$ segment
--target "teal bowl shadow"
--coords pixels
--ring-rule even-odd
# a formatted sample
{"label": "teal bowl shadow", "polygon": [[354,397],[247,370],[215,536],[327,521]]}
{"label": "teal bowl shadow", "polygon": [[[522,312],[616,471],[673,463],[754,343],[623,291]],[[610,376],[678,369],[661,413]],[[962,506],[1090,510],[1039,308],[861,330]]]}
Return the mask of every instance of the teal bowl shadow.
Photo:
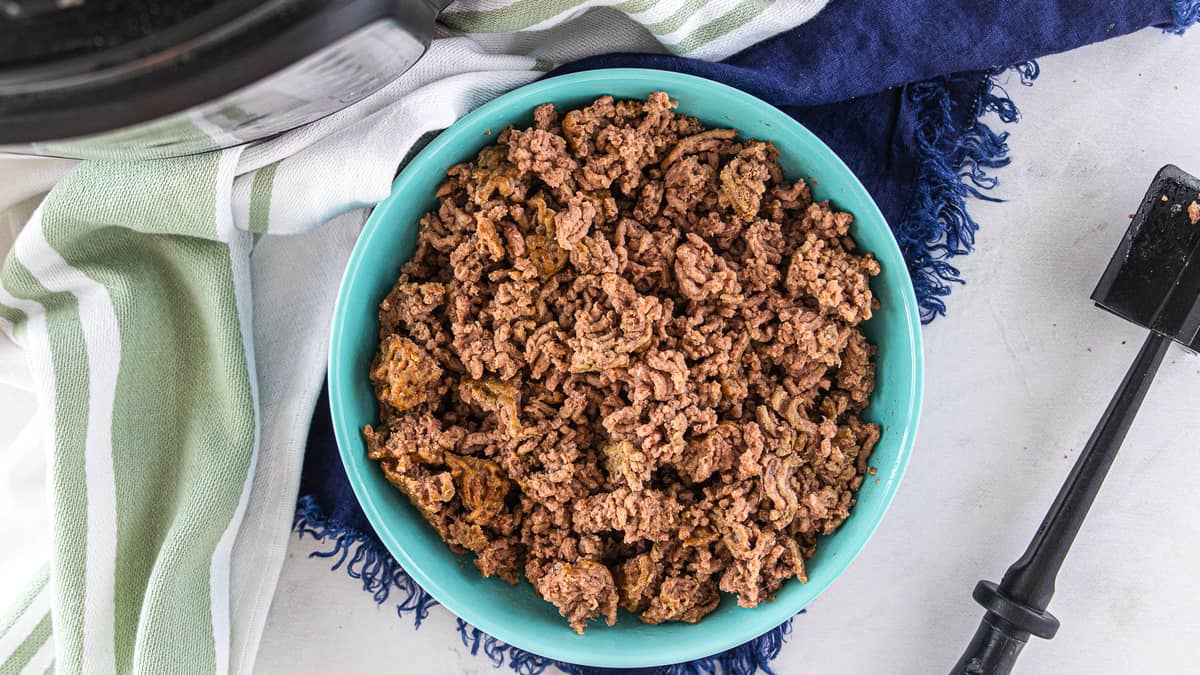
{"label": "teal bowl shadow", "polygon": [[[922,401],[923,363],[918,308],[904,260],[884,217],[855,175],[822,141],[782,111],[744,92],[695,76],[645,69],[613,69],[582,72],[538,81],[501,96],[471,112],[430,142],[399,174],[390,195],[372,212],[348,261],[332,320],[328,378],[332,418],[342,461],[361,506],[385,546],[409,574],[442,605],[477,628],[513,646],[548,658],[588,666],[626,668],[655,666],[693,660],[742,644],[776,627],[807,606],[840,575],[868,542],[896,493],[912,449]],[[375,463],[367,459],[360,428],[377,420],[376,402],[368,377],[368,364],[378,345],[377,308],[414,250],[419,217],[436,206],[434,194],[450,166],[470,159],[507,125],[531,125],[533,107],[552,101],[560,111],[580,107],[607,93],[618,98],[643,98],[655,91],[667,91],[682,113],[697,117],[708,127],[733,127],[742,135],[774,142],[787,179],[810,178],[816,199],[831,199],[836,207],[855,215],[852,234],[863,250],[873,252],[883,267],[871,285],[882,306],[863,327],[869,340],[878,346],[876,388],[864,417],[882,426],[882,435],[870,462],[878,473],[866,477],[850,517],[836,533],[820,538],[815,556],[808,563],[808,583],[788,581],[771,600],[751,609],[737,607],[734,597],[726,595],[717,610],[697,624],[646,625],[624,611],[613,628],[596,622],[581,637],[570,630],[554,606],[541,600],[525,581],[516,586],[480,576],[469,555],[453,554],[401,493],[388,483]]]}

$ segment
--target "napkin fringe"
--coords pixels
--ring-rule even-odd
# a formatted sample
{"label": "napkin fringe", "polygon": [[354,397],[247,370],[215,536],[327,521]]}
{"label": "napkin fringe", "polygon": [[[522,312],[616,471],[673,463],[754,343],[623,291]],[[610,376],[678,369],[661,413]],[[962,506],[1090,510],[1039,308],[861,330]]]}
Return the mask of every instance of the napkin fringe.
{"label": "napkin fringe", "polygon": [[760,672],[769,675],[776,675],[769,665],[779,654],[792,629],[792,618],[757,638],[736,647],[708,657],[674,665],[639,670],[601,669],[561,662],[519,650],[490,636],[461,619],[457,619],[458,630],[463,643],[473,656],[481,652],[498,668],[506,664],[518,675],[542,675],[551,665],[570,675],[598,675],[602,673],[651,673],[655,675],[753,675]]}
{"label": "napkin fringe", "polygon": [[418,585],[375,538],[327,516],[311,495],[299,498],[292,528],[302,540],[307,535],[331,546],[328,550],[309,553],[310,558],[335,558],[330,570],[345,569],[348,576],[361,581],[363,590],[370,593],[377,604],[385,603],[394,592],[399,593],[402,600],[396,605],[397,615],[402,618],[412,612],[415,627],[419,627],[437,601]]}
{"label": "napkin fringe", "polygon": [[1200,22],[1200,0],[1172,0],[1172,11],[1174,19],[1174,24],[1166,29],[1169,32],[1178,35],[1182,35],[1190,27]]}
{"label": "napkin fringe", "polygon": [[[370,593],[377,604],[385,603],[396,591],[403,597],[396,607],[397,615],[402,618],[411,613],[417,629],[437,602],[412,579],[376,539],[327,515],[312,495],[299,498],[293,522],[293,530],[302,540],[306,535],[330,546],[327,550],[311,552],[309,558],[334,559],[331,570],[344,569],[347,575],[362,582],[363,591]],[[653,670],[654,675],[699,675],[717,673],[725,675],[775,674],[768,664],[778,656],[792,628],[790,619],[765,634],[732,649],[702,659]],[[457,619],[458,631],[465,646],[476,656],[481,652],[498,668],[506,664],[518,675],[540,675],[553,665],[570,675],[589,675],[603,671],[553,660],[520,650],[490,636],[461,619]]]}
{"label": "napkin fringe", "polygon": [[[1031,86],[1040,72],[1035,60],[1012,66],[995,68],[978,75],[957,75],[937,78],[911,85],[906,93],[910,102],[917,107],[918,124],[914,139],[918,165],[918,181],[908,213],[896,229],[896,236],[909,268],[923,324],[945,314],[946,307],[943,298],[949,294],[953,284],[964,283],[959,270],[950,263],[951,258],[972,252],[978,224],[967,210],[966,199],[972,198],[995,202],[1002,199],[985,194],[996,186],[999,180],[988,171],[1006,166],[1011,162],[1006,132],[997,133],[982,118],[988,113],[995,113],[1004,124],[1018,121],[1021,113],[1004,88],[1002,77],[1011,70],[1017,74],[1022,85]],[[956,120],[952,87],[961,85],[963,77],[979,77],[973,107],[965,128]]]}

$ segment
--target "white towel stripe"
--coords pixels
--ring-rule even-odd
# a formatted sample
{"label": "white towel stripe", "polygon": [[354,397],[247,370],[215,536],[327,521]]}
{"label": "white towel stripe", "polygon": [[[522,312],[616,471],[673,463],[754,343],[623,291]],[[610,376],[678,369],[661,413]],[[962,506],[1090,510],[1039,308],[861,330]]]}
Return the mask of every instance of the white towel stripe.
{"label": "white towel stripe", "polygon": [[715,39],[687,54],[689,58],[708,59],[719,59],[779,33],[781,26],[797,26],[813,18],[826,4],[825,0],[776,0],[750,22],[731,32]]}
{"label": "white towel stripe", "polygon": [[[611,7],[622,4],[623,0],[590,0],[530,27],[522,32],[552,29],[583,14],[589,10],[601,7]],[[672,16],[685,5],[686,0],[658,0],[645,10],[627,15],[643,25],[648,25],[658,23]],[[693,28],[700,25],[689,18],[685,25]]]}
{"label": "white towel stripe", "polygon": [[55,660],[55,643],[53,635],[51,634],[22,670],[20,675],[43,675],[48,671]]}
{"label": "white towel stripe", "polygon": [[616,4],[613,0],[590,0],[573,7],[566,8],[561,13],[523,29],[521,32],[530,32],[549,29],[562,24],[575,18],[583,14],[591,8],[609,6]]}
{"label": "white towel stripe", "polygon": [[0,636],[0,665],[8,660],[20,645],[30,636],[38,624],[51,611],[51,600],[48,584],[40,590],[27,609],[19,615],[11,629]]}
{"label": "white towel stripe", "polygon": [[679,0],[671,2],[655,2],[652,6],[641,12],[633,13],[629,15],[643,25],[655,24],[663,21],[672,16],[685,4],[686,0]]}
{"label": "white towel stripe", "polygon": [[[674,31],[657,37],[667,46],[675,45],[688,37],[702,27],[714,20],[728,13],[740,3],[736,2],[730,3],[714,2],[708,2],[691,15],[684,24]],[[731,32],[741,35],[740,29]],[[752,43],[746,42],[744,45],[748,46]]]}
{"label": "white towel stripe", "polygon": [[[42,435],[47,441],[48,451],[56,447],[56,430],[54,419],[56,412],[56,387],[43,306],[39,303],[13,297],[0,282],[0,302],[10,307],[22,310],[26,315],[26,349],[28,349],[30,370],[34,381],[41,385],[37,388],[39,410],[44,412],[35,416],[44,426]],[[45,602],[53,618],[58,603],[52,603],[55,558],[51,558],[50,579],[34,602]],[[53,513],[54,462],[47,461],[47,506]],[[21,620],[25,620],[25,616],[35,617],[34,626],[44,616],[45,608],[35,611],[31,608],[24,613]],[[0,662],[6,659],[17,646],[0,647]],[[15,628],[0,637],[0,645],[5,644],[9,635],[21,632]],[[24,635],[32,631],[31,627]]]}
{"label": "white towel stripe", "polygon": [[[239,232],[235,225],[232,204],[232,188],[236,175],[237,165],[244,147],[238,147],[222,151],[219,155],[215,188],[215,218],[218,240],[232,244]],[[231,256],[236,259],[238,255]]]}
{"label": "white towel stripe", "polygon": [[251,278],[249,269],[252,234],[236,229],[232,201],[234,175],[240,154],[239,150],[223,152],[218,172],[216,210],[218,229],[229,235],[233,284],[254,414],[254,431],[251,457],[235,512],[215,547],[210,563],[210,607],[215,653],[215,672],[219,675],[229,673],[231,629],[230,590],[231,552],[248,505],[259,453],[260,426],[258,387],[253,346]]}
{"label": "white towel stripe", "polygon": [[83,664],[90,674],[115,672],[115,654],[113,614],[117,540],[116,491],[113,461],[112,434],[113,409],[117,377],[120,366],[120,330],[113,304],[106,288],[69,265],[44,237],[40,205],[14,245],[13,254],[47,290],[73,293],[77,301],[89,367],[89,405],[86,434],[85,466],[87,515],[86,568],[83,638]]}

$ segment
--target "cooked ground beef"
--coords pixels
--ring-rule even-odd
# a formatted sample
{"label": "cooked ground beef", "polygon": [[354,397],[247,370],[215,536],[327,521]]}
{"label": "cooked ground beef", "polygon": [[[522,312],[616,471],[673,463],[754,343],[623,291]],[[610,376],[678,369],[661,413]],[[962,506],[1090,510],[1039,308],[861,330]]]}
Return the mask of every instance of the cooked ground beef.
{"label": "cooked ground beef", "polygon": [[859,418],[874,385],[874,350],[857,327],[878,307],[867,282],[880,268],[871,253],[860,254],[848,232],[853,217],[814,200],[805,181],[785,182],[771,143],[737,140],[734,129],[705,129],[696,119],[677,114],[665,92],[641,102],[605,98],[561,116],[550,104],[538,107],[528,130],[506,129],[472,161],[452,167],[437,194],[440,206],[423,217],[416,252],[380,308],[380,349],[369,371],[379,400],[380,423],[364,429],[369,455],[456,552],[472,551],[480,572],[517,583],[522,575],[581,633],[591,618],[614,623],[618,605],[650,622],[697,621],[716,608],[723,590],[747,608],[769,598],[790,577],[805,581],[804,561],[814,553],[818,535],[832,533],[848,517],[880,430]]}

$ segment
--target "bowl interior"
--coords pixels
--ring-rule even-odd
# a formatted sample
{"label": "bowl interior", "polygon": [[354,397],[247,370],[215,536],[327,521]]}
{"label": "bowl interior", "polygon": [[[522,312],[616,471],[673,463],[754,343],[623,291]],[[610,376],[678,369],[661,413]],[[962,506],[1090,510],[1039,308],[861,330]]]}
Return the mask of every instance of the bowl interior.
{"label": "bowl interior", "polygon": [[[909,457],[921,403],[922,365],[917,307],[903,259],[882,215],[854,175],[823,143],[784,113],[740,91],[707,80],[663,71],[623,69],[577,73],[538,82],[506,94],[474,111],[432,141],[398,176],[391,195],[374,210],[349,260],[333,319],[329,372],[332,417],[343,462],[362,507],[385,545],[410,574],[448,609],[494,637],[536,654],[578,664],[614,667],[650,666],[691,660],[740,644],[770,630],[807,605],[844,570],[878,525],[897,488]],[[871,461],[878,473],[865,481],[849,520],[834,534],[823,538],[808,565],[809,583],[787,582],[774,599],[754,609],[740,609],[726,596],[718,610],[698,624],[645,625],[624,612],[616,626],[593,625],[582,638],[571,631],[552,605],[539,599],[527,583],[511,586],[497,579],[482,579],[469,557],[453,554],[367,456],[359,429],[377,419],[376,402],[366,373],[377,344],[377,308],[414,248],[419,217],[435,206],[434,193],[449,166],[470,159],[505,126],[532,124],[532,108],[550,100],[562,111],[587,104],[604,93],[621,98],[642,98],[661,89],[679,102],[679,111],[699,118],[709,127],[734,127],[745,137],[773,140],[788,178],[811,177],[814,194],[855,215],[852,233],[863,249],[875,253],[884,270],[871,284],[882,305],[865,327],[866,336],[878,346],[877,385],[865,417],[884,429]]]}

